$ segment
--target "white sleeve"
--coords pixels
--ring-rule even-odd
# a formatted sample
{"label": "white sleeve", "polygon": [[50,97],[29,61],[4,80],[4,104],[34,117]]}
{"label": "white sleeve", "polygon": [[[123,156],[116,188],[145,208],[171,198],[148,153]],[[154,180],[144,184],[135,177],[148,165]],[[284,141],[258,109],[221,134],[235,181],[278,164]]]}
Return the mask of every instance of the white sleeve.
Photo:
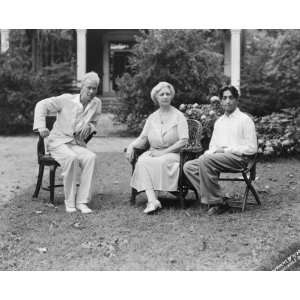
{"label": "white sleeve", "polygon": [[148,139],[148,135],[150,126],[150,122],[149,118],[148,118],[145,123],[144,127],[141,133],[138,138],[131,143],[132,146],[136,148],[141,148],[147,143]]}
{"label": "white sleeve", "polygon": [[60,96],[47,98],[38,102],[35,107],[34,117],[34,121],[33,130],[44,128],[46,128],[46,122],[45,117],[48,115],[52,113],[56,113],[60,111],[62,107],[62,101],[66,98],[62,95]]}

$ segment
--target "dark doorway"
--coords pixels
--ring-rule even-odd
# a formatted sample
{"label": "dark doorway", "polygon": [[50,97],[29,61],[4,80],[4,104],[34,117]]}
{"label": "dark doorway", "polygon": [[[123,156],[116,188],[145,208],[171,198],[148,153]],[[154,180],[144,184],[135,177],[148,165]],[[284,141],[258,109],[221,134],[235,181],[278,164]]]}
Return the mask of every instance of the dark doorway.
{"label": "dark doorway", "polygon": [[117,78],[121,77],[125,72],[130,72],[129,62],[129,58],[131,54],[130,50],[133,44],[132,42],[111,42],[110,45],[110,79],[112,83],[112,86],[113,90],[117,91],[118,87],[117,86]]}
{"label": "dark doorway", "polygon": [[102,47],[101,38],[102,30],[90,29],[88,30],[87,31],[87,45],[86,70],[87,72],[91,71],[95,71],[100,77],[101,78],[100,83],[98,90],[98,94],[102,94],[102,84],[103,80],[102,67]]}

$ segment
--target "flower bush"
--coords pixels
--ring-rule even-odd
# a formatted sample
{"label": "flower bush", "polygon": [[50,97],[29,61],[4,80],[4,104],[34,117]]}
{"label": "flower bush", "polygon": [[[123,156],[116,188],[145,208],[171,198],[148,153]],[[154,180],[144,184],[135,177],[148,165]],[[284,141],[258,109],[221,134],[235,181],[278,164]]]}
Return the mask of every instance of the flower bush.
{"label": "flower bush", "polygon": [[[254,117],[250,115],[254,120],[257,132],[258,140],[258,153],[264,157],[285,156],[300,153],[300,108],[286,108],[288,109],[283,109],[278,113],[274,113],[261,117]],[[202,144],[204,149],[208,149],[215,121],[224,113],[220,103],[199,105],[198,103],[193,104],[181,104],[179,108],[185,115],[187,118],[199,120],[203,126],[202,139]]]}
{"label": "flower bush", "polygon": [[222,33],[218,30],[196,30],[192,29],[184,30],[180,29],[176,30],[156,30],[149,30],[136,37],[136,43],[132,50],[128,66],[130,73],[125,73],[122,77],[117,80],[119,103],[114,112],[118,121],[126,122],[130,133],[137,134],[141,131],[143,124],[144,118],[156,109],[154,104],[150,97],[151,90],[159,81],[168,81],[173,85],[176,91],[172,104],[177,107],[182,103],[193,103],[196,101],[203,104],[207,102],[208,96],[217,92],[227,79],[223,74],[223,58],[221,41]]}
{"label": "flower bush", "polygon": [[196,103],[192,104],[181,104],[178,109],[185,113],[186,118],[193,119],[200,121],[202,128],[202,145],[206,151],[208,149],[209,143],[211,138],[214,125],[215,122],[224,112],[219,102],[212,104],[204,104],[200,105]]}
{"label": "flower bush", "polygon": [[257,151],[265,156],[287,156],[285,155],[300,153],[300,143],[299,128],[300,108],[288,108],[286,109],[282,109],[280,113],[273,113],[269,115],[261,117],[254,118],[258,135],[258,141],[259,147]]}

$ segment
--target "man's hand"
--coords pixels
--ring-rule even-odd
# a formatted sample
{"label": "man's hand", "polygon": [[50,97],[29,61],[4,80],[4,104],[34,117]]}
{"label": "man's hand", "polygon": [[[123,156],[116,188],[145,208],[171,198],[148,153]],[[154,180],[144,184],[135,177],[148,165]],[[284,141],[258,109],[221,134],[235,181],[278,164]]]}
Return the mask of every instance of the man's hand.
{"label": "man's hand", "polygon": [[91,128],[87,123],[87,126],[86,124],[82,130],[81,130],[80,134],[79,134],[82,140],[84,140],[88,137],[91,132]]}
{"label": "man's hand", "polygon": [[224,147],[219,147],[213,152],[216,153],[224,153],[226,148],[228,147],[222,146]]}
{"label": "man's hand", "polygon": [[39,133],[42,138],[44,138],[48,136],[49,136],[50,132],[47,128],[41,128],[40,130],[39,128]]}

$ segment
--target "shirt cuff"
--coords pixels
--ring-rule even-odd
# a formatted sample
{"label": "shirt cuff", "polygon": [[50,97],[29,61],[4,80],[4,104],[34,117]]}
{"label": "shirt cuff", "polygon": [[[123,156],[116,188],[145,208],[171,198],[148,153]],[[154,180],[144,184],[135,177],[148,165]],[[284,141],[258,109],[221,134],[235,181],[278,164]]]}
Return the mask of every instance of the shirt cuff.
{"label": "shirt cuff", "polygon": [[39,131],[37,132],[40,132],[48,129],[45,127],[40,127],[42,128],[38,128],[34,129]]}
{"label": "shirt cuff", "polygon": [[93,132],[97,132],[97,130],[95,126],[91,123],[89,125],[91,129],[91,134]]}
{"label": "shirt cuff", "polygon": [[213,154],[214,152],[214,150],[207,150],[203,153],[206,154]]}

